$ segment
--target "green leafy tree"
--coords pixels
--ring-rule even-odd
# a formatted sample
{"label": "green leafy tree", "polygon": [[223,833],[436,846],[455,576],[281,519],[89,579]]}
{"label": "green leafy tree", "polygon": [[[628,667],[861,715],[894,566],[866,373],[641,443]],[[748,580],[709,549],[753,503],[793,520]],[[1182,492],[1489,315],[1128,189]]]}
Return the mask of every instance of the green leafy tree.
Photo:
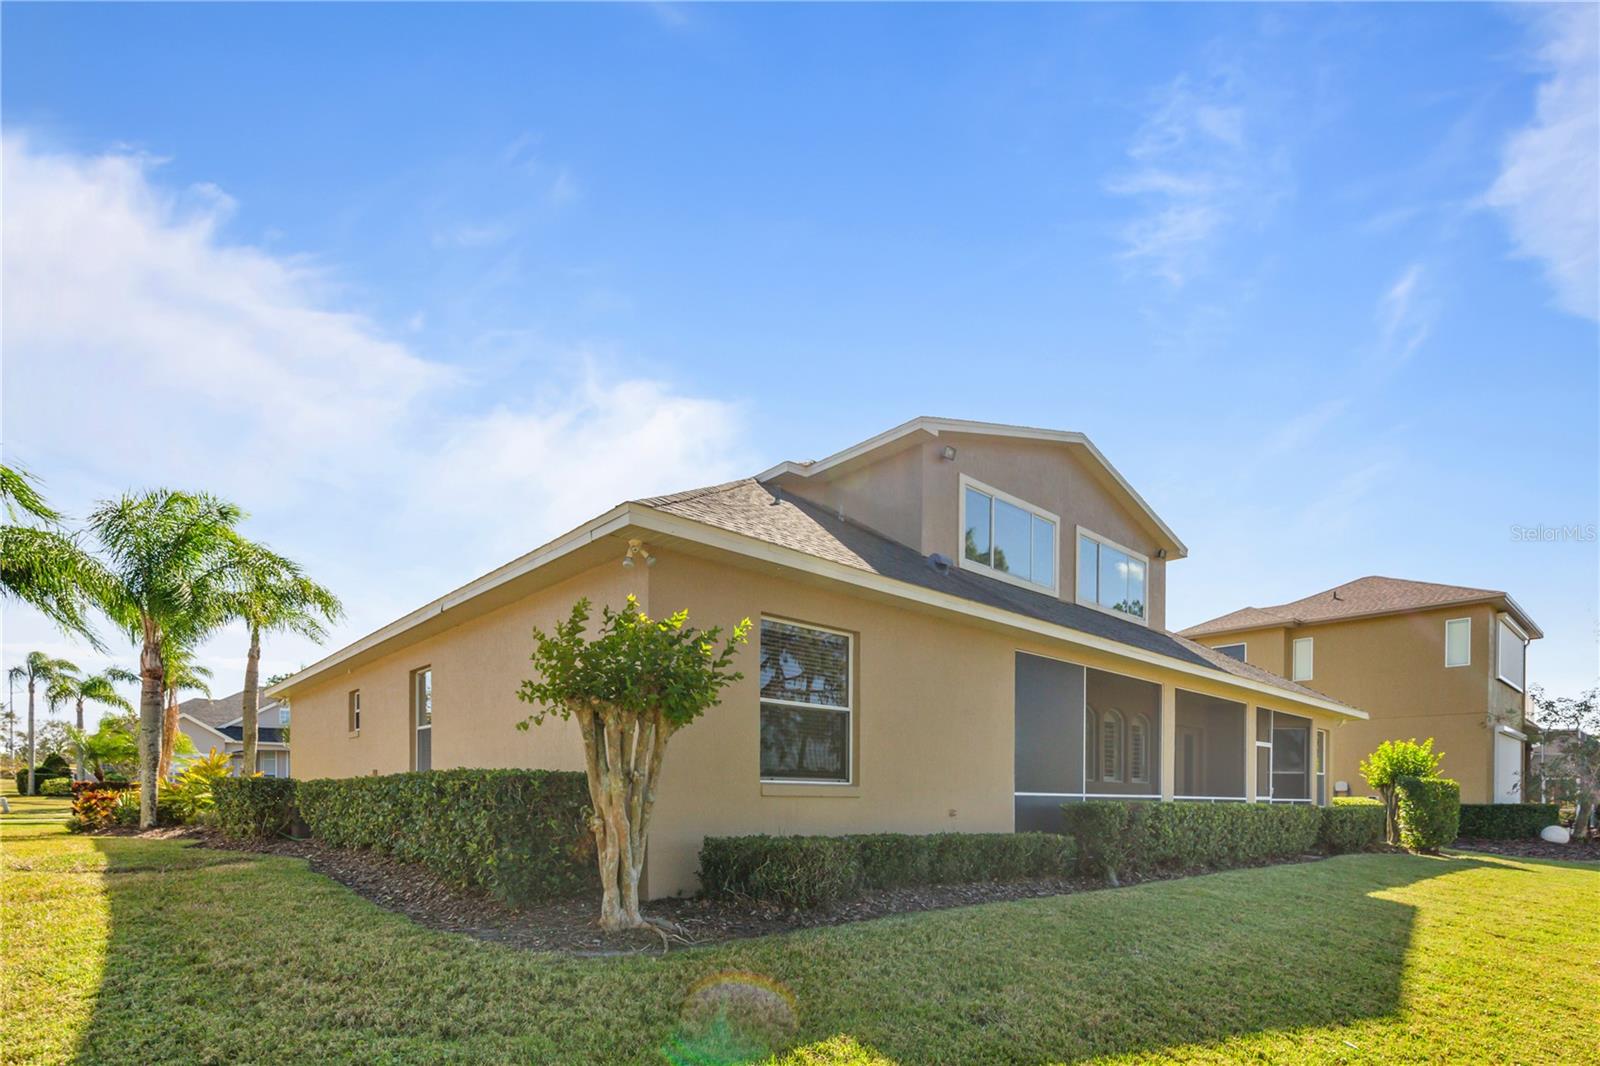
{"label": "green leafy tree", "polygon": [[524,730],[552,715],[577,721],[584,744],[598,866],[603,894],[599,925],[608,931],[665,926],[640,914],[638,889],[663,757],[670,737],[717,703],[720,691],[743,676],[730,669],[736,649],[747,641],[751,621],[742,620],[718,649],[724,633],[721,627],[700,631],[688,626],[685,610],[658,621],[647,616],[632,595],[621,612],[604,607],[599,629],[591,640],[585,637],[591,602],[581,598],[551,635],[535,626],[532,662],[540,677],[522,682],[517,698],[540,708],[517,726]]}
{"label": "green leafy tree", "polygon": [[140,826],[147,829],[155,824],[163,717],[164,649],[168,641],[195,644],[225,619],[224,608],[238,538],[236,528],[244,513],[236,506],[211,495],[162,489],[128,495],[101,504],[90,517],[89,527],[99,544],[111,579],[106,600],[107,613],[140,645]]}
{"label": "green leafy tree", "polygon": [[[133,683],[139,680],[138,675],[119,667],[110,667],[100,672],[84,676],[65,675],[52,684],[50,691],[51,703],[70,702],[75,704],[76,730],[80,732],[85,729],[84,712],[86,702],[94,702],[127,711],[132,709],[131,704],[115,690],[118,683]],[[85,765],[80,757],[75,766],[75,778],[82,781],[85,777]]]}
{"label": "green leafy tree", "polygon": [[91,609],[104,603],[108,586],[107,574],[99,562],[80,546],[76,538],[60,530],[61,514],[49,506],[37,490],[35,479],[24,470],[0,464],[0,502],[6,517],[0,528],[0,600],[14,600],[32,605],[65,632],[83,638],[98,649],[102,646],[88,621]]}
{"label": "green leafy tree", "polygon": [[69,729],[70,747],[76,759],[96,781],[104,781],[109,773],[128,773],[137,768],[139,745],[134,726],[127,717],[104,717],[93,734],[77,728]]}
{"label": "green leafy tree", "polygon": [[332,592],[305,576],[297,564],[260,544],[240,541],[235,554],[235,586],[226,604],[229,614],[245,623],[250,637],[242,695],[241,723],[243,743],[242,766],[253,770],[256,764],[260,685],[259,672],[262,633],[294,632],[320,642],[327,634],[323,623],[332,623],[342,616],[342,606]]}
{"label": "green leafy tree", "polygon": [[1546,753],[1540,772],[1564,779],[1575,806],[1574,836],[1580,839],[1585,835],[1600,798],[1600,689],[1592,688],[1576,697],[1551,697],[1541,687],[1532,688],[1533,716],[1542,750]]}
{"label": "green leafy tree", "polygon": [[212,670],[195,662],[193,650],[186,645],[169,643],[164,650],[164,695],[165,699],[158,770],[158,778],[163,782],[169,779],[174,752],[182,736],[179,730],[180,703],[179,698],[182,691],[197,691],[210,698],[209,680],[214,676]]}
{"label": "green leafy tree", "polygon": [[1435,777],[1444,753],[1433,752],[1433,737],[1419,744],[1414,738],[1408,741],[1385,741],[1359,765],[1358,771],[1372,788],[1377,790],[1385,806],[1386,818],[1386,839],[1392,846],[1400,843],[1396,789],[1399,779],[1405,777],[1430,778]]}
{"label": "green leafy tree", "polygon": [[36,651],[29,653],[22,663],[10,669],[8,676],[12,681],[26,681],[27,701],[27,740],[28,794],[33,795],[36,789],[35,775],[36,771],[35,751],[36,747],[35,721],[36,695],[39,688],[44,688],[47,696],[51,688],[63,679],[78,674],[78,668],[70,661],[52,657],[42,652]]}

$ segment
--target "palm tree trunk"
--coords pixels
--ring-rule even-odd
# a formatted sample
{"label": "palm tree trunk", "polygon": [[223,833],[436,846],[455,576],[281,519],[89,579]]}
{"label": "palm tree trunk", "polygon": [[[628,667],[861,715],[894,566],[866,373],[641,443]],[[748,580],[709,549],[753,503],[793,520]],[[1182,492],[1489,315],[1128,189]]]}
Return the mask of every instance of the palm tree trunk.
{"label": "palm tree trunk", "polygon": [[84,699],[80,697],[76,702],[76,727],[78,731],[79,742],[76,746],[76,761],[75,780],[85,780],[85,769],[82,742],[84,726]]}
{"label": "palm tree trunk", "polygon": [[147,618],[144,624],[144,637],[140,657],[141,686],[139,755],[140,769],[140,828],[151,828],[155,825],[162,724],[162,698],[164,686],[164,671],[159,634],[153,622]]}
{"label": "palm tree trunk", "polygon": [[245,674],[241,708],[242,751],[241,756],[241,776],[249,776],[256,771],[258,738],[260,630],[253,624],[250,628],[250,643]]}
{"label": "palm tree trunk", "polygon": [[27,791],[30,796],[36,794],[35,771],[35,681],[30,676],[28,683],[28,787]]}
{"label": "palm tree trunk", "polygon": [[166,693],[166,702],[163,717],[158,775],[161,780],[167,780],[170,773],[174,751],[179,715],[178,692],[177,688],[167,688]]}

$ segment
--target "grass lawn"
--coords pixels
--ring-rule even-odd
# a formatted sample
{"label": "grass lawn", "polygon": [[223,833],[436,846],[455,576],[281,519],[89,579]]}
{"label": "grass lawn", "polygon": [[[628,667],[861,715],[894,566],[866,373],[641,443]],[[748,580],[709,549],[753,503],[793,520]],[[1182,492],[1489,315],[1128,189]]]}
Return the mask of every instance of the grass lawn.
{"label": "grass lawn", "polygon": [[[757,1028],[745,1019],[794,1012],[798,1028],[774,1048],[783,1063],[832,1064],[1105,1061],[1578,1062],[1600,1058],[1600,924],[1593,920],[1600,870],[1562,863],[1477,857],[1351,856],[1058,898],[986,905],[641,958],[575,959],[531,954],[419,928],[312,872],[299,860],[200,850],[177,841],[74,837],[63,832],[61,801],[15,799],[2,824],[5,994],[0,1059],[8,1063],[235,1062],[278,1060],[721,1063],[746,1061]],[[684,1008],[723,997],[731,1027]]]}

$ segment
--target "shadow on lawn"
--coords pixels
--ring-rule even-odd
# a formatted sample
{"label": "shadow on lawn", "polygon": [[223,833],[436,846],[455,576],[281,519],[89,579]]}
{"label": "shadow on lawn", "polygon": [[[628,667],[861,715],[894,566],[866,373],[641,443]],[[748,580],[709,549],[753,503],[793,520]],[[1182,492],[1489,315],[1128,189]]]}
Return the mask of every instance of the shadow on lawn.
{"label": "shadow on lawn", "polygon": [[[431,933],[424,942],[389,931],[387,916],[366,928],[368,970],[327,943],[330,919],[352,924],[348,891],[288,859],[239,859],[170,843],[158,852],[95,841],[107,858],[110,927],[103,978],[75,1057],[79,1063],[335,1058],[415,1057],[414,1037],[429,1037],[428,1053],[471,1061],[507,1061],[518,1039],[539,1028],[561,1030],[554,1055],[534,1061],[730,1063],[739,1059],[697,1057],[699,1041],[681,1026],[680,1005],[697,982],[722,969],[766,976],[793,994],[799,1028],[789,1033],[808,1063],[916,1062],[1054,1061],[1143,1052],[1257,1032],[1330,1025],[1396,1013],[1415,908],[1385,895],[1423,880],[1501,864],[1472,857],[1353,856],[1067,896],[940,912],[709,947],[653,960],[575,960],[492,949]],[[442,981],[428,989],[407,981],[435,971]]]}

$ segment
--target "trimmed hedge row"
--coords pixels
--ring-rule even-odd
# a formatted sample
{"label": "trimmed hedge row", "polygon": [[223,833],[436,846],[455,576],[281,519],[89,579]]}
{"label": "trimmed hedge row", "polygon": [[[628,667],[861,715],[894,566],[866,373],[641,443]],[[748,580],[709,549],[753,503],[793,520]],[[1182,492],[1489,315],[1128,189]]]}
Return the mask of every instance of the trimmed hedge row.
{"label": "trimmed hedge row", "polygon": [[261,777],[226,777],[213,782],[212,791],[215,808],[215,824],[223,835],[237,839],[248,839],[279,836],[287,833],[295,821],[297,784],[294,779]]}
{"label": "trimmed hedge row", "polygon": [[1383,843],[1386,829],[1386,813],[1382,802],[1373,801],[1361,803],[1333,806],[1324,809],[1317,842],[1322,850],[1330,855],[1370,849]]}
{"label": "trimmed hedge row", "polygon": [[1116,884],[1119,876],[1210,867],[1238,866],[1268,859],[1289,857],[1316,850],[1322,833],[1326,810],[1315,806],[1178,802],[1148,803],[1120,801],[1090,801],[1064,805],[1063,812],[1068,833],[1076,840],[1079,870],[1089,876],[1101,875]]}
{"label": "trimmed hedge row", "polygon": [[999,881],[1062,875],[1071,869],[1074,843],[1065,837],[1044,833],[947,833],[923,835],[884,833],[837,837],[813,836],[706,837],[700,855],[700,882],[707,897],[752,899],[793,908],[821,907],[858,896],[863,889],[903,887],[910,885]]}
{"label": "trimmed hedge row", "polygon": [[[70,783],[72,775],[71,770],[47,770],[36,766],[34,774],[35,795],[44,795],[43,788],[45,783],[54,780],[64,780]],[[13,774],[18,795],[27,795],[28,777],[28,770],[24,767]]]}
{"label": "trimmed hedge row", "polygon": [[1504,839],[1536,837],[1544,827],[1561,824],[1559,806],[1555,804],[1461,804],[1459,810],[1459,836],[1469,838]]}
{"label": "trimmed hedge row", "polygon": [[1408,850],[1433,853],[1454,842],[1458,835],[1460,806],[1458,782],[1446,778],[1405,776],[1396,781],[1397,810],[1401,845]]}
{"label": "trimmed hedge row", "polygon": [[343,779],[300,781],[295,799],[300,813],[314,838],[331,845],[375,848],[404,861],[419,863],[458,883],[478,885],[505,902],[517,904],[578,894],[598,887],[587,783],[584,773],[559,771],[456,769]]}

